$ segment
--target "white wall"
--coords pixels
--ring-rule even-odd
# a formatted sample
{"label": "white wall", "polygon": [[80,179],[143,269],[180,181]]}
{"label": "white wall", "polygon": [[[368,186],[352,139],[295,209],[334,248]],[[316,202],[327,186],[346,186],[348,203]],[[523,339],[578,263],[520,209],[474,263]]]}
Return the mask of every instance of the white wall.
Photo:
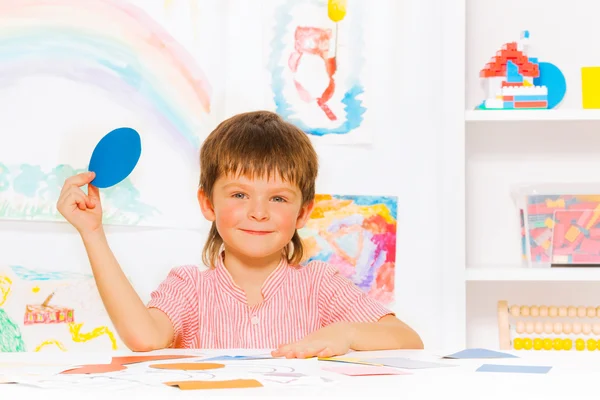
{"label": "white wall", "polygon": [[[377,59],[369,89],[374,102],[369,111],[375,113],[374,144],[360,147],[316,145],[322,166],[317,189],[320,193],[399,195],[396,294],[395,311],[421,334],[427,347],[436,348],[441,345],[444,331],[441,325],[442,292],[440,248],[443,238],[438,228],[441,217],[442,196],[438,181],[443,168],[440,163],[442,129],[440,120],[441,54],[441,0],[378,0],[369,10],[370,46],[377,46]],[[133,278],[136,287],[144,300],[172,266],[184,263],[199,263],[204,237],[202,233],[188,231],[108,227],[109,241],[124,270]],[[84,271],[89,268],[83,247],[73,229],[64,224],[14,222],[0,221],[0,264],[38,265],[41,269],[57,267]],[[259,12],[245,1],[232,1],[236,13],[231,15],[239,24],[234,30],[245,32],[238,42],[237,50],[227,54],[228,103],[216,105],[224,108],[228,114],[262,107],[255,91],[260,90],[252,76],[253,68],[260,67],[260,54],[244,52],[260,34],[254,12]],[[235,68],[243,64],[245,69]]]}
{"label": "white wall", "polygon": [[[522,182],[574,182],[597,181],[600,168],[600,127],[597,122],[468,122],[466,131],[467,267],[513,267],[521,264],[518,215],[510,195],[510,185]],[[467,0],[466,80],[467,106],[472,109],[483,100],[484,93],[480,86],[479,71],[504,43],[519,39],[521,30],[529,30],[531,35],[530,55],[559,66],[567,80],[567,92],[560,109],[581,109],[581,88],[580,67],[600,64],[600,55],[593,47],[600,4],[592,0],[581,0],[567,3],[557,0],[506,0],[501,2],[488,0]],[[468,345],[497,346],[496,302],[503,299],[515,304],[573,304],[596,305],[600,299],[597,293],[600,286],[594,283],[495,282],[469,282],[467,290]]]}

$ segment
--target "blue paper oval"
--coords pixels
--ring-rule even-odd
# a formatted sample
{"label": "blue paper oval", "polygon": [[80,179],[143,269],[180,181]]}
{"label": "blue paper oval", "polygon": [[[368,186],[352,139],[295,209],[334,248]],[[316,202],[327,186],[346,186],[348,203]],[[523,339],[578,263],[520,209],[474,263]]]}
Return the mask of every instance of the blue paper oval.
{"label": "blue paper oval", "polygon": [[113,186],[126,179],[136,166],[141,154],[141,138],[137,131],[133,129],[124,127],[115,129],[104,136],[97,144],[92,154],[88,170],[95,172],[96,175],[91,184],[99,188],[105,188]]}

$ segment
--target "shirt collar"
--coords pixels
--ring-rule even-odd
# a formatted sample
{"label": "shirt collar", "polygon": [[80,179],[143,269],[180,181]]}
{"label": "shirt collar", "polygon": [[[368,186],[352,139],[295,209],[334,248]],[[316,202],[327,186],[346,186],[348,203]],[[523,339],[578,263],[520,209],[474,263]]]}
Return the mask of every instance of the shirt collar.
{"label": "shirt collar", "polygon": [[[222,245],[215,267],[215,273],[220,287],[237,300],[242,302],[247,303],[247,298],[243,289],[236,284],[231,275],[224,265],[223,258],[224,247]],[[268,301],[277,291],[286,278],[289,270],[287,261],[285,257],[282,257],[281,261],[272,273],[267,278],[261,287],[261,291],[264,302]]]}

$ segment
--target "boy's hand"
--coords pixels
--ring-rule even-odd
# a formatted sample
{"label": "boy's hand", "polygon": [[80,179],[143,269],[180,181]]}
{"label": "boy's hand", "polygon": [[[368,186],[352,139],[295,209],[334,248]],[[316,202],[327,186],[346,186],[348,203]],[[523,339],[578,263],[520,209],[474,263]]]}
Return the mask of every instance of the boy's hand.
{"label": "boy's hand", "polygon": [[281,346],[270,354],[275,357],[296,358],[325,357],[331,357],[345,354],[351,349],[353,331],[351,323],[336,323],[320,329],[308,335],[300,341],[293,343]]}
{"label": "boy's hand", "polygon": [[[100,202],[99,189],[89,183],[94,179],[95,175],[93,172],[86,172],[71,177],[66,180],[64,184],[59,198],[57,202],[57,209],[69,223],[75,227],[80,234],[93,232],[102,227],[102,211]],[[88,194],[86,195],[80,187],[88,184]]]}

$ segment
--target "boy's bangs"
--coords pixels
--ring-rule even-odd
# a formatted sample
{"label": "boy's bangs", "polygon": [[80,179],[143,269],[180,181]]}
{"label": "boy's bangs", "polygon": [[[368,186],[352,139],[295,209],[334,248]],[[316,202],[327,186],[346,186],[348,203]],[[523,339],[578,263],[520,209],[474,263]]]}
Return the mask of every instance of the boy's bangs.
{"label": "boy's bangs", "polygon": [[301,186],[301,180],[302,172],[298,168],[294,168],[293,162],[290,158],[273,156],[271,157],[256,157],[250,158],[230,153],[220,165],[219,176],[229,176],[238,177],[243,176],[252,179],[258,178],[273,179],[278,175],[280,179],[291,184]]}

